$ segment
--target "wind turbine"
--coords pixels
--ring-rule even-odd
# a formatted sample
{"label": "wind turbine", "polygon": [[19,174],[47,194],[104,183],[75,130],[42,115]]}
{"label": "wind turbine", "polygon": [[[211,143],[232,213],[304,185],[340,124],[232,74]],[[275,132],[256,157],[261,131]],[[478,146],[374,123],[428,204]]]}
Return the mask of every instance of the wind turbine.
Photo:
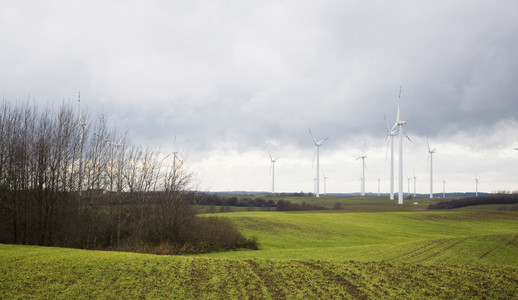
{"label": "wind turbine", "polygon": [[80,136],[80,148],[79,169],[79,173],[78,186],[79,196],[83,195],[82,194],[82,167],[83,160],[82,162],[83,156],[83,146],[84,130],[86,126],[85,121],[84,123],[81,119],[80,96],[80,93],[78,93],[78,121],[75,127],[74,126],[74,130],[80,126],[81,127]]}
{"label": "wind turbine", "polygon": [[311,128],[308,128],[311,136],[315,145],[315,148],[314,157],[316,152],[317,163],[316,178],[315,193],[317,198],[318,197],[319,197],[319,154],[319,148],[322,144],[322,143],[328,139],[330,138],[328,137],[317,142],[314,137],[310,129]]}
{"label": "wind turbine", "polygon": [[365,158],[368,157],[364,155],[365,145],[365,141],[364,144],[362,152],[362,156],[361,156],[355,159],[357,160],[360,159],[362,159],[362,173],[361,190],[361,196],[365,196],[365,167],[366,169]]}
{"label": "wind turbine", "polygon": [[446,183],[444,177],[443,178],[443,198],[445,198],[445,185]]}
{"label": "wind turbine", "polygon": [[[83,175],[82,177],[83,169],[83,162],[84,140],[84,134],[86,129],[88,131],[97,137],[102,140],[103,143],[107,143],[116,148],[120,148],[122,145],[124,139],[129,131],[127,131],[118,143],[116,143],[104,137],[104,129],[102,135],[94,131],[87,126],[85,121],[82,120],[81,110],[80,103],[80,93],[78,93],[78,120],[73,130],[74,130],[80,127],[80,148],[79,167],[78,190],[79,197],[82,195],[82,187]],[[106,171],[106,165],[105,167],[105,173]],[[120,167],[119,170],[120,173]]]}
{"label": "wind turbine", "polygon": [[414,169],[414,174],[413,178],[414,182],[414,199],[416,196],[416,183],[417,179],[415,174],[415,170]]}
{"label": "wind turbine", "polygon": [[275,162],[281,157],[278,157],[275,159],[274,160],[271,154],[268,150],[271,161],[271,165],[272,179],[272,194],[275,193]]}
{"label": "wind turbine", "polygon": [[[397,127],[397,129],[396,133],[400,135],[399,148],[399,187],[398,200],[398,204],[403,204],[403,135],[404,135],[410,140],[404,133],[403,127],[401,127],[407,123],[408,122],[401,120],[400,119],[400,109],[399,104],[398,102],[397,116],[396,121],[390,132],[394,131]],[[400,92],[401,94],[401,90],[400,88]]]}
{"label": "wind turbine", "polygon": [[324,197],[326,194],[326,182],[328,178],[328,176],[327,178],[324,172]]}
{"label": "wind turbine", "polygon": [[412,177],[407,177],[407,193],[409,197],[410,195],[410,182],[412,179]]}
{"label": "wind turbine", "polygon": [[378,175],[378,198],[380,195],[380,179]]}
{"label": "wind turbine", "polygon": [[430,147],[428,139],[427,138],[428,151],[430,155],[430,198],[433,198],[433,155],[437,149],[430,149]]}
{"label": "wind turbine", "polygon": [[79,168],[78,189],[79,196],[83,195],[82,194],[82,185],[83,161],[84,139],[84,135],[85,129],[97,136],[100,137],[100,135],[92,130],[86,126],[86,122],[82,120],[81,116],[80,97],[80,91],[78,94],[78,119],[77,123],[74,128],[74,130],[79,127],[81,127],[80,136],[80,147]]}

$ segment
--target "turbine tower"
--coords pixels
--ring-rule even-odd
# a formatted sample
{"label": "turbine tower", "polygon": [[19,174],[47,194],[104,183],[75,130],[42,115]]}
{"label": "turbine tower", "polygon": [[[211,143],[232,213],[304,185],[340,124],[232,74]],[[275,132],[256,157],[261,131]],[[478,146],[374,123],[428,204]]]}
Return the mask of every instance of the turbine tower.
{"label": "turbine tower", "polygon": [[276,193],[275,192],[275,162],[281,157],[278,157],[275,159],[274,160],[271,154],[268,150],[271,161],[271,165],[272,181],[272,194]]}
{"label": "turbine tower", "polygon": [[444,177],[443,178],[443,198],[445,198],[445,185],[446,183]]}
{"label": "turbine tower", "polygon": [[328,139],[330,138],[328,137],[317,142],[314,137],[310,129],[311,128],[308,128],[311,136],[315,145],[315,148],[314,157],[316,152],[317,164],[316,175],[316,179],[315,191],[316,197],[319,197],[319,153],[319,148],[322,144],[322,143]]}
{"label": "turbine tower", "polygon": [[399,132],[395,129],[395,125],[391,128],[390,129],[386,120],[386,116],[384,116],[387,130],[387,137],[385,137],[390,139],[391,154],[390,169],[390,200],[394,200],[394,142],[394,138],[398,133]]}
{"label": "turbine tower", "polygon": [[401,120],[400,119],[400,111],[399,104],[398,102],[397,116],[396,121],[390,132],[394,131],[397,127],[397,129],[396,133],[400,135],[399,146],[399,187],[398,200],[398,204],[403,204],[403,135],[404,135],[410,140],[405,134],[403,129],[403,125],[404,125],[408,122]]}
{"label": "turbine tower", "polygon": [[407,193],[409,197],[410,195],[410,182],[412,179],[412,177],[407,177]]}
{"label": "turbine tower", "polygon": [[378,175],[378,198],[380,195],[380,179]]}
{"label": "turbine tower", "polygon": [[364,155],[365,145],[365,141],[364,144],[362,152],[362,156],[361,156],[355,159],[357,160],[362,159],[362,173],[361,190],[361,196],[365,196],[365,167],[366,169],[365,158],[368,157]]}
{"label": "turbine tower", "polygon": [[413,178],[414,184],[414,199],[416,196],[416,183],[417,179],[415,174],[415,170],[414,169],[414,174]]}
{"label": "turbine tower", "polygon": [[324,196],[326,196],[326,182],[328,178],[328,176],[327,178],[324,172]]}
{"label": "turbine tower", "polygon": [[428,139],[427,138],[428,151],[430,155],[430,198],[433,198],[433,155],[437,149],[430,149],[430,147]]}

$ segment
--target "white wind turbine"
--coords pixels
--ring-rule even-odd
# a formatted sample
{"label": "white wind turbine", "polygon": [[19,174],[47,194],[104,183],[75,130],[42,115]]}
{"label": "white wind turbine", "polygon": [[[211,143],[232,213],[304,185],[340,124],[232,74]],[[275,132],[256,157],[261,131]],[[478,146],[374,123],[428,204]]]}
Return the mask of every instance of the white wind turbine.
{"label": "white wind turbine", "polygon": [[271,165],[272,179],[272,194],[275,193],[275,162],[281,157],[278,157],[275,159],[274,160],[271,154],[268,150],[271,161]]}
{"label": "white wind turbine", "polygon": [[410,140],[405,134],[403,128],[401,127],[407,123],[408,122],[401,120],[400,119],[400,111],[399,104],[398,102],[397,116],[395,124],[389,132],[390,132],[394,131],[397,127],[397,129],[396,133],[400,135],[399,148],[399,187],[398,200],[398,204],[403,204],[403,135],[404,135]]}
{"label": "white wind turbine", "polygon": [[355,159],[357,160],[362,159],[362,172],[361,189],[361,196],[365,196],[365,167],[366,169],[365,158],[368,157],[364,155],[365,145],[365,141],[364,144],[362,152],[362,156],[361,156]]}
{"label": "white wind turbine", "polygon": [[380,179],[378,175],[378,198],[380,195]]}
{"label": "white wind turbine", "polygon": [[326,183],[328,178],[325,174],[324,172],[324,196],[326,196]]}
{"label": "white wind turbine", "polygon": [[430,147],[428,139],[427,138],[428,151],[430,155],[430,198],[433,198],[433,155],[437,149],[438,148],[432,149],[430,149]]}
{"label": "white wind turbine", "polygon": [[[128,132],[128,130],[117,144],[109,139],[104,138],[104,132],[102,135],[94,131],[86,126],[86,122],[82,120],[80,102],[80,93],[78,93],[78,120],[73,130],[78,129],[76,128],[81,127],[80,136],[80,147],[79,168],[78,191],[80,197],[82,194],[82,185],[83,161],[84,139],[84,134],[85,130],[90,132],[99,138],[104,142],[109,144],[115,148],[119,148],[123,145],[122,143]],[[106,171],[106,165],[105,167],[105,173]],[[120,173],[120,167],[119,170]]]}
{"label": "white wind turbine", "polygon": [[445,186],[446,182],[443,176],[443,198],[445,198]]}
{"label": "white wind turbine", "polygon": [[407,195],[410,196],[410,182],[412,179],[412,177],[407,177]]}
{"label": "white wind turbine", "polygon": [[414,199],[416,196],[416,183],[417,179],[415,173],[415,168],[414,170],[414,174],[413,178],[414,184],[414,191],[413,195],[414,193]]}
{"label": "white wind turbine", "polygon": [[328,139],[330,138],[328,137],[317,142],[314,137],[310,129],[311,128],[308,128],[311,136],[315,145],[315,148],[314,157],[316,152],[317,164],[316,175],[316,179],[315,191],[316,197],[319,197],[319,153],[319,148],[322,144],[322,143]]}
{"label": "white wind turbine", "polygon": [[82,166],[83,160],[82,162],[83,156],[83,149],[84,131],[86,127],[86,123],[81,120],[80,96],[80,92],[78,95],[78,121],[75,127],[74,126],[74,130],[80,126],[81,126],[80,137],[80,148],[79,169],[79,175],[78,186],[79,196],[83,195],[82,194]]}

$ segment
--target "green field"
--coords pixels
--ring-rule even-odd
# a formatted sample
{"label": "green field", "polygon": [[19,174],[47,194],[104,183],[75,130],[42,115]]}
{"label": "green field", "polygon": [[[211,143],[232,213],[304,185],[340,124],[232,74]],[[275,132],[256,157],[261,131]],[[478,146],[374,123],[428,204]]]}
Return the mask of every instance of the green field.
{"label": "green field", "polygon": [[350,213],[327,211],[323,212],[238,212],[224,215],[237,224],[245,235],[258,237],[261,251],[237,251],[206,254],[202,256],[240,259],[258,258],[375,261],[410,262],[422,264],[445,263],[486,263],[518,266],[518,212],[482,211],[440,212],[400,212]]}
{"label": "green field", "polygon": [[[447,211],[411,211],[421,206],[409,204],[399,208],[404,211],[392,212],[385,203],[357,203],[353,199],[348,203],[351,209],[336,211],[298,212],[237,212],[220,214],[234,222],[245,235],[258,237],[261,250],[235,251],[186,256],[162,256],[115,252],[104,252],[31,246],[0,245],[0,299],[55,298],[146,298],[230,299],[263,298],[272,299],[287,298],[334,299],[354,298],[386,299],[403,298],[496,298],[505,299],[518,298],[518,212],[479,209]],[[359,213],[359,206],[370,207]]]}

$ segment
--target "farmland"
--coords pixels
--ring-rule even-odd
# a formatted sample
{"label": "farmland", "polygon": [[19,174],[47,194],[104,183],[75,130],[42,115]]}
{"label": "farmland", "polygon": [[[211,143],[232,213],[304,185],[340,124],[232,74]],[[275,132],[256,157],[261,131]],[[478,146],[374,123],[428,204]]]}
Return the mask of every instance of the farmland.
{"label": "farmland", "polygon": [[[349,205],[352,209],[305,212],[244,211],[220,214],[235,223],[244,236],[258,238],[260,250],[243,250],[184,256],[161,256],[145,254],[93,251],[32,246],[0,245],[0,298],[189,298],[193,299],[262,298],[337,298],[422,298],[427,297],[450,298],[518,298],[518,212],[493,209],[434,211],[416,210],[421,206],[409,204],[395,212],[386,204],[365,204],[365,212],[351,203]],[[344,206],[348,204],[343,198]]]}

